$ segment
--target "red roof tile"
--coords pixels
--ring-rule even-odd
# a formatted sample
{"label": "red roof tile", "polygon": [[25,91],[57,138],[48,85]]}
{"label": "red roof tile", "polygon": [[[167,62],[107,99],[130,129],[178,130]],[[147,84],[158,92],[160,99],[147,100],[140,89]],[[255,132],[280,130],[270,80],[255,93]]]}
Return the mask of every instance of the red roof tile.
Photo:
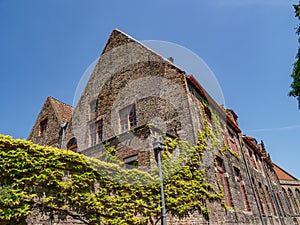
{"label": "red roof tile", "polygon": [[73,107],[54,98],[50,96],[48,97],[55,111],[56,115],[58,119],[61,124],[65,122],[69,122],[71,120],[73,112]]}
{"label": "red roof tile", "polygon": [[274,163],[274,167],[273,167],[275,172],[280,180],[297,180],[296,178],[281,168],[275,164]]}

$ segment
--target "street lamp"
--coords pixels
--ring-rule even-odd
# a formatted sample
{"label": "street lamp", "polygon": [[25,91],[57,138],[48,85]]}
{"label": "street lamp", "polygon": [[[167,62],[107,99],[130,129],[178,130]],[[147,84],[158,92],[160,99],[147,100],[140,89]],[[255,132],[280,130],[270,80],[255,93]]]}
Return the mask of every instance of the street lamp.
{"label": "street lamp", "polygon": [[166,225],[166,211],[165,202],[164,193],[163,178],[162,171],[161,156],[161,152],[163,149],[163,143],[157,140],[153,142],[153,147],[155,154],[157,157],[157,162],[159,170],[159,174],[161,185],[161,196],[162,212],[162,225]]}

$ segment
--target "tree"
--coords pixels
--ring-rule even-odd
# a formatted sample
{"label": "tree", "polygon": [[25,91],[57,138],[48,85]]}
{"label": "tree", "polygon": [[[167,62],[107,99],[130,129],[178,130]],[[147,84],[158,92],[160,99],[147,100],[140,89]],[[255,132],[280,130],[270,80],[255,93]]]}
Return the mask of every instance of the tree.
{"label": "tree", "polygon": [[[293,70],[291,76],[293,79],[293,81],[291,85],[291,89],[293,89],[289,92],[289,96],[291,96],[296,97],[298,101],[298,106],[300,110],[300,47],[299,45],[298,50],[296,57],[296,62],[295,60]],[[299,0],[299,4],[294,5],[295,12],[295,16],[300,20],[300,2]],[[297,33],[298,36],[300,33],[300,25],[298,25],[296,33]],[[300,38],[298,38],[298,42],[300,43]]]}

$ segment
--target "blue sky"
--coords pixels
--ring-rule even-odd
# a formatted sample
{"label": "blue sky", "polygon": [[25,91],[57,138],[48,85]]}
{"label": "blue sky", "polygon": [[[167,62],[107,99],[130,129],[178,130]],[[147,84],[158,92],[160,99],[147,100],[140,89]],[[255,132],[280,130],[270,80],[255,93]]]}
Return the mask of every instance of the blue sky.
{"label": "blue sky", "polygon": [[191,50],[202,58],[214,73],[222,89],[227,107],[235,110],[239,117],[239,122],[243,133],[264,141],[273,161],[300,179],[300,168],[299,164],[300,154],[300,114],[296,100],[287,96],[291,80],[290,76],[297,49],[297,39],[295,28],[298,22],[294,16],[293,5],[297,1],[275,0],[163,0],[144,1],[140,0],[117,1],[81,0],[0,0],[0,92],[1,100],[0,133],[11,135],[16,138],[27,138],[46,97],[50,95],[72,105],[77,84],[86,69],[100,54],[110,33],[114,28],[118,28],[139,40],[160,40],[172,42],[183,46]]}

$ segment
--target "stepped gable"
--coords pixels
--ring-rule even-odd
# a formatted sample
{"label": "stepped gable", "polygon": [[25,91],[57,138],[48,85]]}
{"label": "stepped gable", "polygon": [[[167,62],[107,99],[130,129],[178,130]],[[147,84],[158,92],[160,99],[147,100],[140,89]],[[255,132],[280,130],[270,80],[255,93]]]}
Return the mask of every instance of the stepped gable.
{"label": "stepped gable", "polygon": [[249,136],[243,135],[243,140],[255,151],[260,155],[262,155],[262,153],[259,145],[258,144],[257,140],[254,138]]}

